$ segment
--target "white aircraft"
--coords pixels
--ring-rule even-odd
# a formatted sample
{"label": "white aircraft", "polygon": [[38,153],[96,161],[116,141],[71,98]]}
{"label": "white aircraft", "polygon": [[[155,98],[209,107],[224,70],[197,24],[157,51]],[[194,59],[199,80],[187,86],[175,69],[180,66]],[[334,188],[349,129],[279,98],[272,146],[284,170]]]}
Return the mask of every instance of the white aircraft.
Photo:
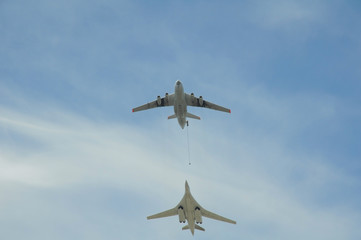
{"label": "white aircraft", "polygon": [[187,106],[202,107],[208,108],[220,111],[231,113],[231,110],[204,100],[202,96],[198,97],[200,98],[195,97],[193,93],[190,94],[184,93],[184,89],[181,81],[177,80],[175,86],[175,92],[169,95],[167,92],[163,98],[158,95],[157,100],[132,109],[133,113],[134,112],[145,110],[157,107],[174,106],[174,110],[175,114],[168,117],[170,119],[177,118],[178,122],[182,130],[187,122],[186,118],[192,118],[200,120],[200,117],[187,112]]}
{"label": "white aircraft", "polygon": [[160,218],[178,215],[179,217],[179,222],[184,224],[187,219],[188,224],[181,229],[184,230],[190,229],[193,236],[195,229],[205,231],[205,229],[196,224],[202,224],[202,216],[205,217],[234,224],[236,224],[236,221],[231,220],[206,210],[199,204],[196,201],[191,194],[189,186],[186,180],[185,185],[185,193],[182,199],[179,204],[175,207],[169,210],[147,217],[148,221],[150,219]]}

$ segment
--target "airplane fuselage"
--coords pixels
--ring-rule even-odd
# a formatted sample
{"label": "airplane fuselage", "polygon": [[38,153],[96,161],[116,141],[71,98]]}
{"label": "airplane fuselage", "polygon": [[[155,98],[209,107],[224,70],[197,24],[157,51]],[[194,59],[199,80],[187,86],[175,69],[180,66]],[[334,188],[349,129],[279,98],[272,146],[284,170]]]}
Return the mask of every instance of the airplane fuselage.
{"label": "airplane fuselage", "polygon": [[194,234],[195,226],[195,222],[194,209],[198,206],[194,206],[194,203],[193,198],[190,192],[188,184],[186,184],[185,200],[185,204],[186,206],[184,207],[185,211],[186,220],[187,220],[189,228],[192,234],[193,236]]}
{"label": "airplane fuselage", "polygon": [[182,129],[183,129],[186,123],[187,106],[185,98],[184,89],[182,83],[178,80],[177,79],[175,86],[175,92],[174,107],[174,111],[177,118],[178,122]]}
{"label": "airplane fuselage", "polygon": [[187,209],[186,214],[186,219],[188,223],[189,228],[193,236],[194,234],[195,226],[194,209],[196,207],[192,206],[191,202],[189,198],[186,198],[186,205],[187,205],[185,209]]}

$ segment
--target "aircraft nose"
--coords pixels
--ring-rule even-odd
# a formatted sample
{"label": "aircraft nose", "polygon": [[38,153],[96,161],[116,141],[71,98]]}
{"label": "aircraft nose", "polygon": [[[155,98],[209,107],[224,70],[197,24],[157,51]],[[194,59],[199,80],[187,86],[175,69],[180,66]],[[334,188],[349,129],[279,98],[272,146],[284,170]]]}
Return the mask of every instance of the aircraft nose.
{"label": "aircraft nose", "polygon": [[176,85],[180,85],[181,83],[178,79],[176,82]]}

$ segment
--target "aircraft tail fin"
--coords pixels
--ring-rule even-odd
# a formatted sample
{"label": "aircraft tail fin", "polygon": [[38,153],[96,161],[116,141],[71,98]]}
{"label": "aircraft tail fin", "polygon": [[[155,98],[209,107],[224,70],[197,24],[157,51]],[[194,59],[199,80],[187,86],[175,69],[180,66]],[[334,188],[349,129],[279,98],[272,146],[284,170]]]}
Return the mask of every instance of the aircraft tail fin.
{"label": "aircraft tail fin", "polygon": [[188,112],[186,113],[186,117],[200,120],[201,118],[200,117],[195,115]]}
{"label": "aircraft tail fin", "polygon": [[168,119],[172,119],[176,118],[176,115],[174,114],[170,116],[168,116]]}
{"label": "aircraft tail fin", "polygon": [[[205,229],[196,224],[195,225],[195,229],[202,231],[205,231]],[[188,230],[189,229],[189,225],[187,225],[183,227],[182,230]]]}

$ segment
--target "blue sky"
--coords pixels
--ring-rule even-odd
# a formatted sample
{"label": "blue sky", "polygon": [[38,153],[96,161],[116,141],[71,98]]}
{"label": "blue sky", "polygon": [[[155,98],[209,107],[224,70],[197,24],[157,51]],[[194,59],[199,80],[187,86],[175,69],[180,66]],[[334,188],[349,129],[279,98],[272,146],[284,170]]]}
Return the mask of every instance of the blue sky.
{"label": "blue sky", "polygon": [[[224,1],[40,1],[0,1],[0,239],[7,239],[256,239],[359,239],[361,215],[360,113],[361,63],[361,4],[357,1]],[[231,115],[210,110],[190,108],[190,112],[201,116],[201,121],[190,120],[189,134],[192,166],[188,166],[186,130],[182,130],[175,121],[166,118],[173,113],[172,107],[131,114],[131,109],[168,92],[172,94],[176,79],[182,80],[186,91],[232,109]],[[182,231],[177,217],[147,221],[146,216],[174,207],[183,195],[186,178],[195,197],[205,208],[238,221],[236,226],[204,218],[205,232],[196,232],[194,237],[187,231]]]}

